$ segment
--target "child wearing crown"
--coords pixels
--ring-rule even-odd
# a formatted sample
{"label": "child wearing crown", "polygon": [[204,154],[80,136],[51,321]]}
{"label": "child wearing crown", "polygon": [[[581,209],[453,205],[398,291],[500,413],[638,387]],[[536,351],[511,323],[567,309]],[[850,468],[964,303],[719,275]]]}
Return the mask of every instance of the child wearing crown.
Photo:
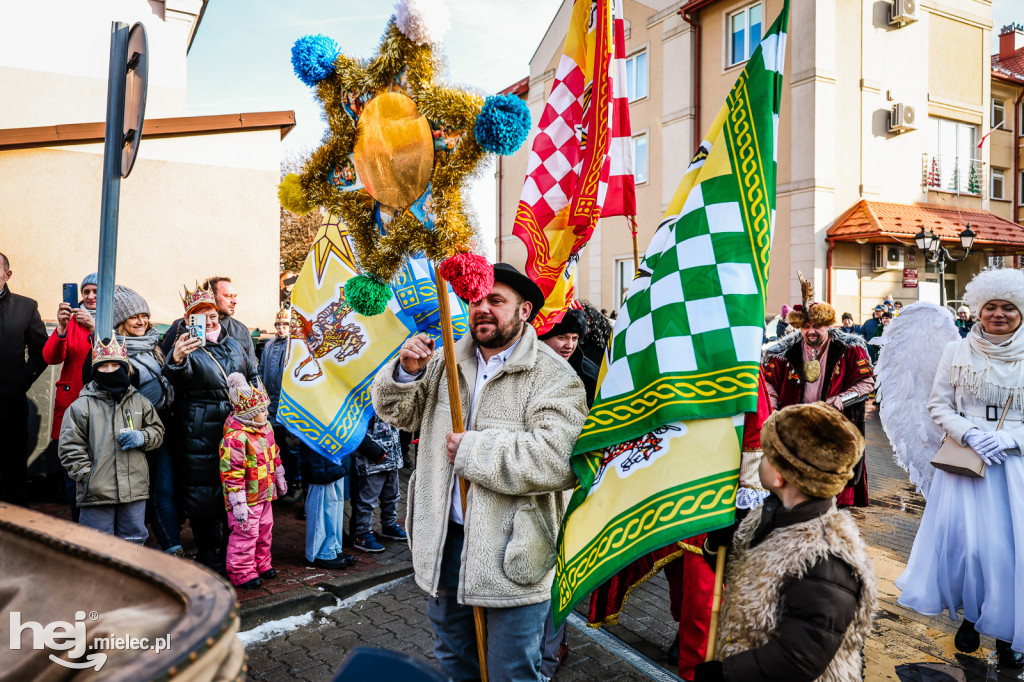
{"label": "child wearing crown", "polygon": [[115,340],[106,339],[92,349],[90,382],[84,386],[78,397],[67,409],[60,430],[58,454],[62,465],[76,485],[76,497],[80,512],[79,523],[141,545],[149,538],[145,522],[146,501],[149,496],[149,471],[145,452],[159,448],[164,436],[164,427],[151,402],[131,385],[132,370],[125,348]]}
{"label": "child wearing crown", "polygon": [[227,379],[229,397],[233,411],[227,418],[220,447],[220,470],[230,531],[227,548],[226,567],[232,585],[254,590],[262,585],[262,580],[276,578],[277,574],[271,564],[271,548],[273,517],[271,502],[288,490],[272,428],[268,421],[269,396],[258,378],[255,386],[248,384],[244,376],[233,372]]}

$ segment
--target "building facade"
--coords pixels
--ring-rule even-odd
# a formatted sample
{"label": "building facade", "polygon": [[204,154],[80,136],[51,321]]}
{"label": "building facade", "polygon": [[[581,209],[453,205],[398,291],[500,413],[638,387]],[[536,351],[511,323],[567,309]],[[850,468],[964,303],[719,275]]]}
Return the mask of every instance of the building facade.
{"label": "building facade", "polygon": [[0,108],[0,249],[8,256],[15,274],[11,290],[38,299],[43,319],[55,320],[64,282],[76,282],[97,269],[103,144],[111,21],[145,24],[150,63],[143,137],[133,172],[121,185],[116,281],[136,290],[148,300],[154,321],[168,323],[181,315],[180,289],[215,274],[232,277],[239,294],[238,317],[252,327],[270,328],[279,305],[278,278],[280,267],[278,185],[283,137],[294,125],[294,112],[227,113],[216,116],[186,116],[187,53],[200,25],[207,0],[45,0],[8,6],[0,30],[0,83],[4,83],[4,106]]}
{"label": "building facade", "polygon": [[[1019,159],[1020,89],[1013,72],[1000,75],[988,49],[992,30],[991,3],[986,0],[911,3],[866,1],[792,0],[779,132],[777,208],[767,306],[769,312],[799,299],[798,269],[814,281],[818,297],[832,300],[839,310],[863,318],[888,293],[898,300],[937,299],[942,285],[949,301],[958,299],[967,280],[991,260],[1024,253],[1024,232],[1016,225],[1022,188]],[[766,28],[782,10],[783,0],[692,0],[686,3],[624,0],[631,122],[636,154],[639,245],[642,254],[697,145]],[[603,219],[582,256],[577,274],[577,295],[610,310],[617,308],[632,276],[632,244],[624,218]],[[531,61],[528,81],[519,87],[537,121],[549,92],[573,2],[565,0]],[[526,251],[511,232],[529,151],[530,140],[514,157],[503,160],[499,175],[498,248],[504,259],[520,266]],[[945,246],[958,254],[959,234],[969,223],[978,236],[972,256],[947,267],[940,285],[938,268],[913,247],[913,231],[881,228],[870,216],[875,205],[895,223],[934,230]],[[996,127],[997,102],[1002,102],[1003,126]]]}

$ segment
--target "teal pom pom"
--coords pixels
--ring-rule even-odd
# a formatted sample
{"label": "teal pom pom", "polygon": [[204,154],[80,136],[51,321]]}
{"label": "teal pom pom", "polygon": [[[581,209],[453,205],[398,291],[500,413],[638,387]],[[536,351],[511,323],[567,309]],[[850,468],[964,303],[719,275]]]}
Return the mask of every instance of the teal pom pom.
{"label": "teal pom pom", "polygon": [[291,59],[294,71],[301,81],[312,88],[319,82],[334,72],[334,63],[340,52],[338,45],[333,39],[323,35],[309,35],[298,39],[294,44],[291,51]]}
{"label": "teal pom pom", "polygon": [[387,285],[365,275],[358,275],[349,279],[344,286],[346,300],[355,312],[366,317],[374,316],[384,312],[393,295],[392,289]]}
{"label": "teal pom pom", "polygon": [[519,97],[512,95],[496,95],[488,97],[476,121],[474,132],[477,141],[486,151],[501,155],[511,155],[526,141],[531,125],[531,118],[528,106]]}

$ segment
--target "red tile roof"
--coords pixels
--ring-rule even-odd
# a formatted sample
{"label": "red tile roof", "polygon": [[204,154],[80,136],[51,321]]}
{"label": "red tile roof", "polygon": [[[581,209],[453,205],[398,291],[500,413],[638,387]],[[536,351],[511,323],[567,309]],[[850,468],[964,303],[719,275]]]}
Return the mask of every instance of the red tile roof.
{"label": "red tile roof", "polygon": [[1004,60],[1000,59],[999,54],[992,55],[992,71],[994,75],[1024,83],[1024,47],[1015,51],[1013,55]]}
{"label": "red tile roof", "polygon": [[842,242],[865,240],[869,242],[883,243],[896,241],[909,244],[922,227],[927,231],[932,230],[947,244],[959,245],[959,234],[967,222],[977,235],[975,243],[999,253],[1024,253],[1024,226],[1002,218],[986,211],[963,211],[924,204],[909,205],[861,200],[841,216],[827,232],[827,238]]}

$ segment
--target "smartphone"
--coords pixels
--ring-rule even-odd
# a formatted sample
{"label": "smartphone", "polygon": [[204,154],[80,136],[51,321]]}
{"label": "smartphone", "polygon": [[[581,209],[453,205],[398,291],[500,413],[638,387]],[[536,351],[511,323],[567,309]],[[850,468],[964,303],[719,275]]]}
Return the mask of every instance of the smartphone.
{"label": "smartphone", "polygon": [[63,302],[69,304],[73,309],[79,307],[78,288],[78,283],[63,283]]}
{"label": "smartphone", "polygon": [[200,341],[200,346],[206,346],[206,341],[205,336],[206,318],[206,314],[189,314],[189,338],[198,338]]}

